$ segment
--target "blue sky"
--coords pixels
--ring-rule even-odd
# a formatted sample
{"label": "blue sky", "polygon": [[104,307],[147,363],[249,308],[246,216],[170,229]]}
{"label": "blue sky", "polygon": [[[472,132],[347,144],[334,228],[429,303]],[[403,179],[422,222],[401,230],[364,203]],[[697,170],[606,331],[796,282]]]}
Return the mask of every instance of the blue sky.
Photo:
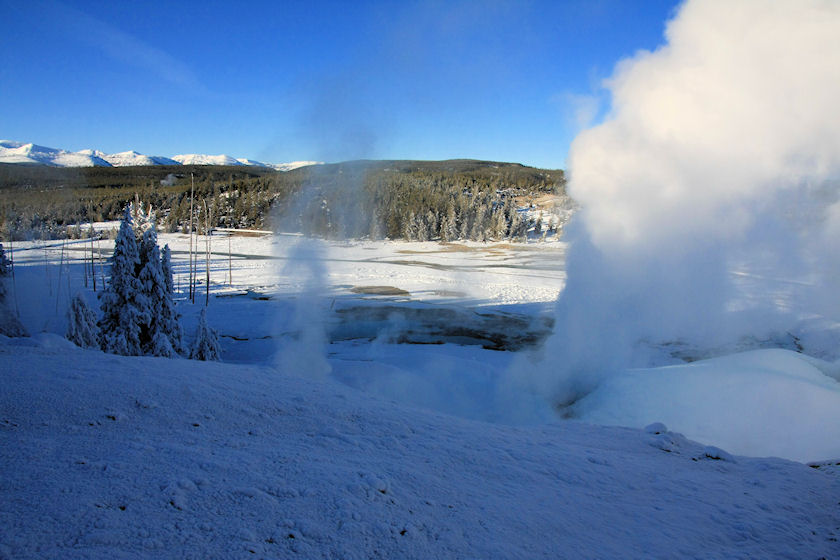
{"label": "blue sky", "polygon": [[600,85],[620,58],[661,45],[664,25],[678,3],[673,0],[585,0],[542,2],[379,1],[315,2],[73,2],[0,0],[0,137],[72,150],[95,148],[109,153],[133,149],[151,155],[190,153],[225,154],[271,162],[300,160],[480,158],[555,168],[564,166],[569,144],[586,118],[602,114],[609,100]]}

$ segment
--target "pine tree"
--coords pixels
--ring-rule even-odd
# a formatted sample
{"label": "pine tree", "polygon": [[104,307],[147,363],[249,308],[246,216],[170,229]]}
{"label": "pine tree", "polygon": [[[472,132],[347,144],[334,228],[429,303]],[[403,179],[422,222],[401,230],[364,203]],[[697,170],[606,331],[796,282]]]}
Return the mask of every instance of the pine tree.
{"label": "pine tree", "polygon": [[166,285],[166,289],[170,296],[174,296],[175,290],[171,260],[171,251],[167,243],[161,251],[161,264],[164,280]]}
{"label": "pine tree", "polygon": [[428,241],[428,230],[425,218],[422,214],[413,215],[414,217],[414,223],[412,229],[414,236],[413,240],[422,241]]}
{"label": "pine tree", "polygon": [[135,198],[135,202],[130,204],[133,227],[136,239],[139,241],[147,230],[155,226],[155,214],[150,205],[148,206],[148,210],[144,210],[143,204],[139,200],[139,198]]}
{"label": "pine tree", "polygon": [[466,240],[470,239],[470,232],[472,228],[473,216],[473,209],[468,206],[462,206],[462,210],[460,213],[461,220],[457,238]]}
{"label": "pine tree", "polygon": [[205,361],[219,361],[220,351],[216,331],[210,328],[207,323],[206,316],[206,308],[202,308],[194,342],[190,354],[190,359]]}
{"label": "pine tree", "polygon": [[185,353],[183,338],[183,333],[180,322],[180,315],[176,309],[176,305],[174,301],[174,287],[171,260],[171,252],[167,243],[164,247],[160,262],[162,275],[164,280],[165,296],[162,303],[160,321],[173,349],[179,353]]}
{"label": "pine tree", "polygon": [[76,294],[72,300],[68,312],[68,325],[65,337],[70,341],[83,348],[99,348],[96,315],[88,306],[84,299],[80,294]]}
{"label": "pine tree", "polygon": [[4,277],[10,275],[11,271],[11,262],[8,258],[3,247],[2,241],[0,244],[0,277]]}
{"label": "pine tree", "polygon": [[0,243],[0,334],[12,337],[16,337],[27,336],[28,334],[9,304],[7,294],[7,282],[12,272],[11,263],[6,256],[2,243]]}
{"label": "pine tree", "polygon": [[511,196],[506,198],[504,205],[503,213],[506,221],[506,226],[504,235],[507,237],[513,237],[518,227],[519,221],[519,215],[514,202],[514,198]]}
{"label": "pine tree", "polygon": [[416,240],[417,236],[416,225],[416,220],[414,212],[410,211],[408,215],[405,219],[403,223],[403,228],[402,235],[405,240],[410,241]]}
{"label": "pine tree", "polygon": [[471,240],[482,241],[486,241],[486,221],[487,209],[483,200],[475,199],[475,215],[469,237]]}
{"label": "pine tree", "polygon": [[140,289],[149,311],[146,322],[141,326],[140,337],[141,352],[145,355],[172,357],[177,354],[181,346],[181,331],[171,294],[168,289],[166,275],[163,269],[163,262],[158,248],[155,228],[151,227],[144,232],[139,250],[140,269],[137,276],[140,284]]}
{"label": "pine tree", "polygon": [[424,224],[426,231],[425,236],[427,240],[433,240],[438,232],[438,219],[436,214],[431,210],[429,210],[426,215],[425,224]]}
{"label": "pine tree", "polygon": [[495,239],[502,239],[506,237],[507,231],[507,223],[504,210],[500,205],[499,207],[495,208],[492,217],[491,236]]}
{"label": "pine tree", "polygon": [[447,208],[446,218],[441,222],[440,231],[441,241],[448,242],[456,240],[458,235],[457,227],[457,223],[454,205],[450,203]]}
{"label": "pine tree", "polygon": [[99,343],[103,351],[123,355],[140,355],[142,351],[140,343],[141,327],[149,322],[149,314],[147,302],[141,291],[136,272],[140,264],[139,252],[132,225],[130,207],[126,206],[116,240],[112,258],[110,279],[104,291],[100,292],[101,308],[103,315],[98,324],[100,329]]}

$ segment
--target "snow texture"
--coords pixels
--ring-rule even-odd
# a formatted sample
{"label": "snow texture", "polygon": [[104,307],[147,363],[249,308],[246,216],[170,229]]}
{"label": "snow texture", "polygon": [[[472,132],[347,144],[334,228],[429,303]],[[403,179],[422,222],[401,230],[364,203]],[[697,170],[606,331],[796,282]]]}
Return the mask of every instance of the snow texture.
{"label": "snow texture", "polygon": [[266,367],[113,356],[94,351],[70,350],[45,335],[37,339],[0,339],[0,473],[0,557],[9,558],[477,558],[833,558],[839,555],[838,473],[781,460],[738,457],[693,442],[673,432],[599,427],[576,423],[517,428],[474,422],[385,402],[337,384],[311,381]]}
{"label": "snow texture", "polygon": [[[839,528],[835,411],[840,363],[782,351],[741,353],[677,368],[645,368],[617,376],[577,405],[581,416],[632,428],[607,428],[562,419],[538,394],[529,400],[510,379],[510,366],[522,353],[486,350],[462,337],[445,344],[399,344],[400,336],[421,330],[418,313],[460,322],[467,333],[495,321],[511,332],[525,316],[538,323],[564,283],[564,243],[509,244],[372,242],[324,243],[304,251],[285,236],[231,236],[232,260],[220,243],[211,257],[211,313],[220,333],[220,351],[224,364],[109,355],[80,349],[55,333],[66,332],[67,283],[81,290],[85,241],[62,243],[16,242],[14,256],[22,320],[36,336],[0,340],[0,558],[196,557],[491,558],[589,557],[666,558],[837,557]],[[163,233],[184,326],[194,333],[203,307],[185,301],[189,236]],[[804,351],[836,361],[840,337],[831,323],[815,322],[795,331]],[[756,446],[755,453],[819,461],[813,468],[779,459],[751,459],[734,435]],[[68,272],[60,284],[55,268],[63,257]],[[306,328],[325,336],[316,344],[307,343]],[[326,361],[328,373],[318,376],[310,366]],[[657,358],[680,362],[661,347]],[[116,241],[102,241],[102,251],[108,255]],[[275,360],[278,348],[286,348],[288,360]],[[628,413],[637,398],[639,419]],[[704,434],[693,430],[702,418]],[[99,231],[118,225],[94,224]]]}
{"label": "snow texture", "polygon": [[574,416],[586,421],[600,424],[642,427],[655,420],[677,427],[690,438],[720,446],[734,453],[756,456],[774,455],[803,462],[840,458],[840,383],[819,368],[834,369],[835,365],[781,349],[765,349],[670,367],[622,371],[608,378],[594,391],[573,406]]}

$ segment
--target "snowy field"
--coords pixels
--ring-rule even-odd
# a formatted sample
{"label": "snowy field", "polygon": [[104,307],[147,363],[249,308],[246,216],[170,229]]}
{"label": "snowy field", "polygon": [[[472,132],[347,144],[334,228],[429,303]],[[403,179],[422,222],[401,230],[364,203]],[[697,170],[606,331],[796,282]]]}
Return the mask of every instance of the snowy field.
{"label": "snowy field", "polygon": [[[757,341],[687,364],[686,355],[714,355],[715,349],[655,347],[648,367],[611,375],[585,398],[558,412],[510,373],[522,370],[553,328],[554,301],[564,286],[566,246],[562,242],[517,244],[366,242],[330,243],[256,234],[212,237],[208,319],[219,332],[224,364],[121,357],[77,349],[62,338],[70,296],[80,290],[95,309],[97,300],[82,265],[90,241],[15,243],[15,303],[32,338],[0,340],[0,496],[0,558],[226,557],[380,558],[819,558],[840,557],[840,375],[837,328],[812,317],[791,340]],[[187,301],[189,237],[163,233],[158,242],[170,244],[185,332],[191,333],[206,297],[204,239],[200,236],[196,304]],[[114,245],[104,240],[92,246],[107,257]],[[766,282],[750,289],[773,290]]]}

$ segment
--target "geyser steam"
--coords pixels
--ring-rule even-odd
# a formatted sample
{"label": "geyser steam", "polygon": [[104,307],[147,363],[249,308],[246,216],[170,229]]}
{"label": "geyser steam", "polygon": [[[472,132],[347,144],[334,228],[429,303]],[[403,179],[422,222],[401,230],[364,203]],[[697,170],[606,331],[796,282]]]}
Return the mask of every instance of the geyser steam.
{"label": "geyser steam", "polygon": [[[808,314],[838,316],[840,256],[840,182],[840,3],[829,0],[765,1],[692,0],[684,4],[665,28],[666,44],[653,52],[643,51],[617,65],[606,85],[612,93],[612,109],[604,123],[578,135],[569,156],[570,193],[582,207],[569,229],[568,284],[558,304],[556,332],[545,347],[552,364],[545,375],[528,378],[536,390],[562,402],[590,389],[602,374],[627,367],[648,365],[644,349],[658,343],[678,340],[708,346],[788,328]],[[797,281],[798,290],[784,291],[784,281]],[[743,279],[756,280],[751,288]]]}

